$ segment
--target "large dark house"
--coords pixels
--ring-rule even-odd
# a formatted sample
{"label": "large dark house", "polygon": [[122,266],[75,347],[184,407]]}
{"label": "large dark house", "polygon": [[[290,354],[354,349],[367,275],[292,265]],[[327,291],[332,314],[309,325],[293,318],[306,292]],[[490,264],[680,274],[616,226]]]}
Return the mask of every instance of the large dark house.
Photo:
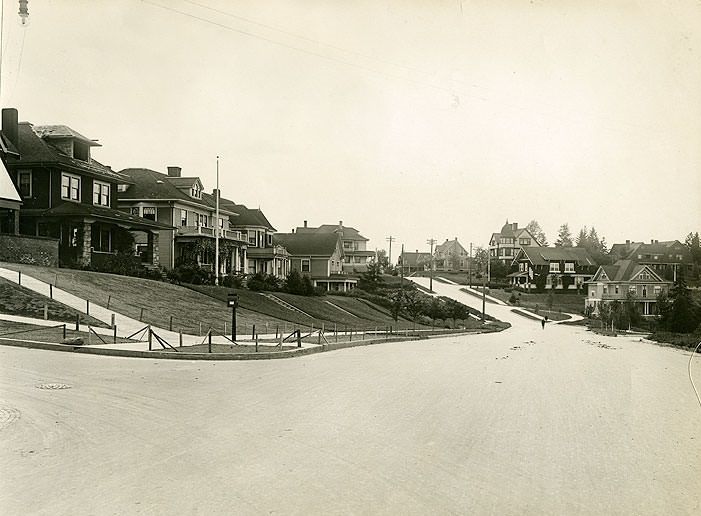
{"label": "large dark house", "polygon": [[21,198],[22,205],[19,214],[19,234],[54,238],[59,240],[59,261],[63,264],[90,265],[118,251],[133,252],[134,246],[130,231],[144,232],[148,243],[143,261],[158,265],[158,230],[170,228],[158,222],[127,214],[116,209],[117,185],[129,182],[128,178],[95,160],[90,151],[99,144],[64,125],[36,125],[26,122],[18,123],[17,109],[2,109],[2,134],[5,145],[13,152],[6,154],[6,166]]}

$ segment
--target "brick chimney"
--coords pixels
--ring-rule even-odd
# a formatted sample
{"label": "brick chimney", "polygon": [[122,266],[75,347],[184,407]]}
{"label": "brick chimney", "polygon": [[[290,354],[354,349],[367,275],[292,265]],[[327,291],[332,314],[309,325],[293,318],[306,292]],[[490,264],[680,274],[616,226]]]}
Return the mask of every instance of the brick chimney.
{"label": "brick chimney", "polygon": [[215,199],[215,201],[217,197],[221,198],[221,194],[219,190],[215,188],[212,191],[212,195],[213,195]]}
{"label": "brick chimney", "polygon": [[514,231],[518,229],[518,224],[519,223],[516,222],[512,223],[512,230],[514,230]]}
{"label": "brick chimney", "polygon": [[181,177],[181,167],[173,166],[168,166],[167,168],[169,177]]}
{"label": "brick chimney", "polygon": [[307,228],[308,227],[308,223],[307,220],[304,220],[303,224],[304,226],[304,228]]}
{"label": "brick chimney", "polygon": [[2,131],[7,139],[16,147],[18,147],[19,140],[18,125],[18,111],[14,108],[4,108],[2,111]]}

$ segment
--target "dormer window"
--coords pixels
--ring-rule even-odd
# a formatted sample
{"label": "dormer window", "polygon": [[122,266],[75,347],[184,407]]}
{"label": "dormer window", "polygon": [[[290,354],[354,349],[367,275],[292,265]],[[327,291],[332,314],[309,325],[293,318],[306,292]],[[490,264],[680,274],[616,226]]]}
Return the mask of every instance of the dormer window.
{"label": "dormer window", "polygon": [[191,191],[191,195],[193,198],[200,199],[201,197],[202,190],[201,189],[197,183],[196,183],[192,186]]}
{"label": "dormer window", "polygon": [[90,161],[90,147],[84,143],[76,140],[74,140],[73,145],[73,158],[83,161],[88,162]]}

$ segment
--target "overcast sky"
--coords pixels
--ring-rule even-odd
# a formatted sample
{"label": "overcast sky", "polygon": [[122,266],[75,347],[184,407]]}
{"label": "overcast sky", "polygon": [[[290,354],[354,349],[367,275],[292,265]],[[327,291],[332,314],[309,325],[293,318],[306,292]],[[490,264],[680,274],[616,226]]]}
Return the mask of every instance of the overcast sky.
{"label": "overcast sky", "polygon": [[60,0],[29,0],[30,25],[19,27],[16,0],[4,0],[4,17],[1,104],[19,108],[19,118],[37,124],[65,124],[102,144],[92,156],[113,168],[146,167],[165,172],[168,165],[183,166],[183,175],[200,176],[208,192],[215,186],[215,156],[220,155],[220,183],[224,197],[262,209],[280,232],[308,221],[312,225],[342,221],[371,239],[370,248],[387,248],[386,236],[395,236],[393,259],[403,242],[408,250],[427,249],[427,238],[482,244],[506,222],[539,220],[552,244],[561,223],[568,222],[574,235],[582,225],[593,226],[608,241],[681,239],[701,226],[701,2],[623,1],[416,1]]}

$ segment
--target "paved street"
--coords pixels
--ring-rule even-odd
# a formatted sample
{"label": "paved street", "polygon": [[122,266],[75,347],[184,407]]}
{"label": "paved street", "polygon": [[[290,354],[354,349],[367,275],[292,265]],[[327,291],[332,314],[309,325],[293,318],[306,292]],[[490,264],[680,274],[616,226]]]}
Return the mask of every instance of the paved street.
{"label": "paved street", "polygon": [[[575,327],[551,324],[543,331],[539,323],[511,314],[515,327],[500,334],[467,336],[362,347],[287,360],[215,363],[113,358],[0,347],[0,505],[3,514],[468,514],[698,514],[701,510],[701,412],[687,376],[688,354],[626,338],[604,338]],[[693,364],[694,377],[701,379],[701,360]]]}

